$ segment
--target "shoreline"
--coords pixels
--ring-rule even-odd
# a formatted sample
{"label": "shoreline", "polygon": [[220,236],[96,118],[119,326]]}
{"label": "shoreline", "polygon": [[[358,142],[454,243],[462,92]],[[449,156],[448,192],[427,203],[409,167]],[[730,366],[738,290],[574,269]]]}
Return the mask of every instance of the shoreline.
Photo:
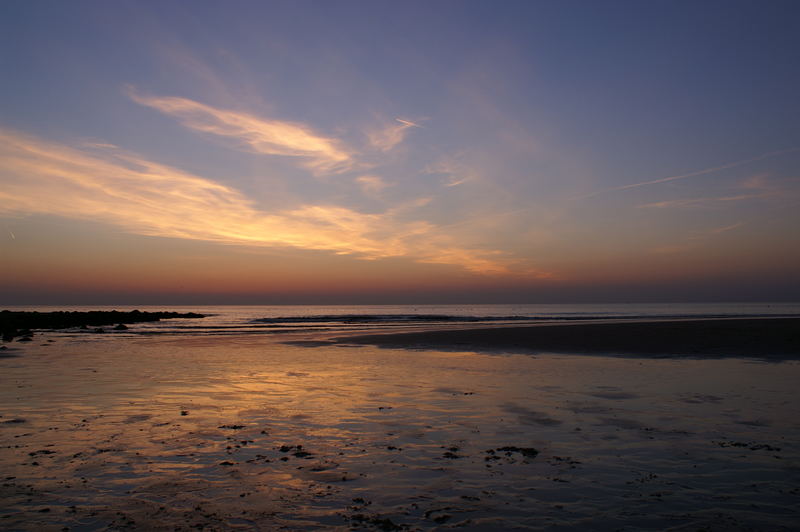
{"label": "shoreline", "polygon": [[468,328],[397,333],[345,336],[333,338],[333,342],[340,345],[372,345],[385,348],[426,349],[453,351],[548,353],[639,356],[680,357],[749,357],[776,360],[800,360],[800,317],[750,318],[693,319],[625,322],[540,324],[521,326]]}
{"label": "shoreline", "polygon": [[[10,342],[21,336],[21,340],[32,337],[35,331],[77,328],[99,327],[117,324],[116,330],[127,330],[126,324],[130,324],[159,321],[163,319],[184,318],[202,318],[206,316],[194,312],[182,313],[167,311],[141,311],[137,310],[129,311],[105,310],[83,311],[52,311],[48,312],[0,310],[0,334],[3,342]],[[100,328],[93,331],[101,334],[105,331]]]}

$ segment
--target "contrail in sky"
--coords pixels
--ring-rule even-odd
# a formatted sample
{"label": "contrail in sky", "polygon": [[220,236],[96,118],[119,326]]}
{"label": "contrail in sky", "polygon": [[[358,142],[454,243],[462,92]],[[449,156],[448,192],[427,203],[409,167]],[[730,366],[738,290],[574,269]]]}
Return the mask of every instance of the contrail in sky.
{"label": "contrail in sky", "polygon": [[[570,198],[571,201],[585,199],[589,199],[608,192],[622,190],[673,181],[712,173],[736,167],[769,158],[789,153],[800,151],[800,147],[790,149],[770,152],[751,158],[729,163],[719,166],[689,173],[673,176],[637,183],[620,186],[606,189],[584,196]],[[492,214],[478,218],[474,218],[440,226],[440,228],[450,227],[454,227],[482,220],[531,211],[530,207],[526,207],[496,214]]]}
{"label": "contrail in sky", "polygon": [[756,157],[729,163],[720,166],[709,168],[694,172],[647,181],[614,187],[599,191],[584,197],[584,199],[591,198],[604,193],[614,191],[621,190],[685,179],[692,177],[713,173],[723,170],[740,166],[761,160],[781,155],[798,151],[800,148],[793,148],[791,149],[769,152]]}

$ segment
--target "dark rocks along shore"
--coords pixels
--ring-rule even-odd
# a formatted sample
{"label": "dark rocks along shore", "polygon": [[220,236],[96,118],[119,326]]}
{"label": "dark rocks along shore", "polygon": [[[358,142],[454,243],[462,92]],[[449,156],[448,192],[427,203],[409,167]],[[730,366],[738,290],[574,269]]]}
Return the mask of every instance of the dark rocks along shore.
{"label": "dark rocks along shore", "polygon": [[58,311],[52,312],[18,311],[2,310],[0,314],[0,331],[3,341],[11,341],[16,337],[30,337],[34,329],[64,329],[78,327],[99,327],[117,324],[116,330],[126,330],[124,324],[158,321],[162,319],[183,318],[202,318],[206,315],[191,312],[187,313],[169,312],[143,312],[138,310],[128,311]]}

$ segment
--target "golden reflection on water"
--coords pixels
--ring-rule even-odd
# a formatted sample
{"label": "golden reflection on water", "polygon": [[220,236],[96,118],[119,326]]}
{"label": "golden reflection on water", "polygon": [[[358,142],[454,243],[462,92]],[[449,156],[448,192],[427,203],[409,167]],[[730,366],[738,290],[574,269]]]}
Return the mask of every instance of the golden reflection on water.
{"label": "golden reflection on water", "polygon": [[[488,355],[331,346],[301,347],[258,336],[243,337],[78,339],[54,336],[55,344],[29,346],[18,357],[3,359],[0,463],[7,478],[1,490],[4,525],[26,529],[62,526],[160,528],[193,525],[222,528],[389,527],[388,523],[423,528],[460,523],[468,528],[546,527],[555,523],[658,527],[645,516],[659,512],[677,523],[700,523],[710,507],[745,525],[753,516],[737,510],[743,504],[763,504],[781,511],[755,517],[780,527],[796,514],[796,477],[798,424],[791,411],[800,364],[759,364],[743,360],[648,360],[568,356]],[[723,489],[732,498],[726,503],[715,498]],[[743,489],[744,483],[760,486],[758,491]]]}

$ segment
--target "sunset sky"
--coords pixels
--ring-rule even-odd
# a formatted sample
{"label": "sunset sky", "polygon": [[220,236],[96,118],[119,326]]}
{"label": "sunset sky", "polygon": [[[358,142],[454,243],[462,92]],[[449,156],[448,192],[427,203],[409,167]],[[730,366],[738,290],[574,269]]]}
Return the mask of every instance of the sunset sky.
{"label": "sunset sky", "polygon": [[0,5],[0,304],[417,303],[800,300],[800,1],[754,1],[242,1],[5,1]]}

